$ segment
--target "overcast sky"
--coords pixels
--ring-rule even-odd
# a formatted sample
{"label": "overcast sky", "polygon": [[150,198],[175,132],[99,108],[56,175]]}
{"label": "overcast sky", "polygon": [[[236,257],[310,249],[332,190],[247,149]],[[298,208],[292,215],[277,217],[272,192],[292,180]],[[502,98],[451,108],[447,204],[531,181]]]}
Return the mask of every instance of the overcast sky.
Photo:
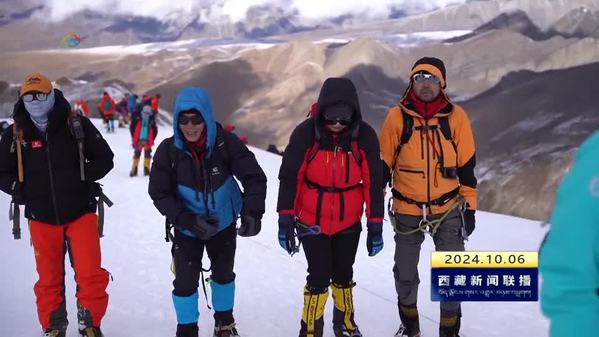
{"label": "overcast sky", "polygon": [[243,19],[248,8],[254,5],[275,4],[290,11],[295,9],[301,17],[312,18],[334,17],[344,14],[365,14],[372,17],[387,17],[393,5],[397,8],[404,6],[412,8],[419,7],[426,9],[431,9],[444,6],[448,4],[465,2],[465,0],[337,0],[333,1],[321,0],[203,0],[102,0],[83,1],[79,0],[47,0],[46,5],[50,8],[52,20],[61,19],[74,12],[84,9],[91,9],[103,12],[110,11],[121,14],[134,14],[144,16],[153,16],[160,19],[173,10],[197,11],[202,9],[210,17],[218,18],[228,17],[233,21],[239,21]]}

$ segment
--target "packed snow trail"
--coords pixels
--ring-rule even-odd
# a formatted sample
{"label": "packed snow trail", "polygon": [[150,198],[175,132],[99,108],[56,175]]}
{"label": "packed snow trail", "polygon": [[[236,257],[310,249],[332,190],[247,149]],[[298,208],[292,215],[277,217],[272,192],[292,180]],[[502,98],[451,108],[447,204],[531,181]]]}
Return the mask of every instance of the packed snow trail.
{"label": "packed snow trail", "polygon": [[[102,240],[103,266],[110,271],[114,279],[109,285],[110,303],[101,328],[107,337],[171,337],[175,335],[176,322],[171,297],[173,275],[170,271],[170,245],[164,242],[164,219],[154,207],[147,193],[148,178],[143,176],[128,178],[133,152],[128,129],[120,128],[114,133],[104,135],[115,153],[115,167],[102,182],[105,192],[116,205],[106,210],[105,236]],[[268,178],[268,200],[261,233],[253,238],[238,238],[236,265],[236,296],[234,312],[239,333],[244,337],[298,336],[307,264],[302,252],[290,258],[278,245],[276,208],[280,157],[252,147]],[[32,287],[37,279],[27,226],[23,220],[22,240],[13,240],[7,212],[0,229],[0,337],[38,337],[40,333]],[[364,229],[354,268],[356,321],[365,337],[392,337],[399,325],[392,269],[394,248],[393,235],[390,224],[386,220],[384,228],[385,249],[375,257],[367,257]],[[542,317],[538,303],[473,303],[463,303],[462,337],[486,337],[514,335],[530,337],[547,337],[547,321]],[[546,230],[536,222],[512,217],[477,211],[477,227],[467,246],[467,250],[537,250]],[[419,268],[421,281],[418,304],[424,337],[438,336],[438,303],[430,301],[430,252],[435,248],[428,237],[423,244]],[[77,337],[75,289],[72,271],[67,261],[66,294],[70,324],[67,337]],[[200,336],[212,336],[213,320],[202,294],[200,298]],[[332,298],[328,300],[325,316],[325,336],[332,337]],[[156,144],[172,134],[170,127],[161,127]],[[9,206],[9,196],[1,194],[0,205],[7,211]]]}

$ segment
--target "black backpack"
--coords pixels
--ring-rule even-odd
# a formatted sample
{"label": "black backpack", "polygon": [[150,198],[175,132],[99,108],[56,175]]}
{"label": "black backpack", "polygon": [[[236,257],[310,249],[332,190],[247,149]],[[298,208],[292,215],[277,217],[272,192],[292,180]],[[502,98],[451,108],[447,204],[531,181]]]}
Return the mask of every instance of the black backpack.
{"label": "black backpack", "polygon": [[[400,140],[400,144],[396,148],[393,158],[392,170],[396,166],[396,162],[401,150],[404,145],[408,143],[412,135],[415,128],[414,125],[414,117],[410,115],[402,108],[401,109],[403,120],[403,125],[402,132]],[[457,146],[453,138],[449,122],[449,116],[438,117],[439,125],[428,126],[428,128],[433,129],[440,128],[441,132],[446,140],[450,141],[457,154]]]}
{"label": "black backpack", "polygon": [[[225,144],[224,137],[217,131],[217,136],[215,142],[216,147],[215,147],[214,151],[219,153],[226,165],[230,172],[228,173],[232,173],[230,168],[231,166],[229,162],[230,158],[227,150]],[[171,167],[176,174],[177,171],[177,166],[178,162],[177,157],[177,149],[175,145],[174,139],[169,145],[169,159],[171,163]]]}

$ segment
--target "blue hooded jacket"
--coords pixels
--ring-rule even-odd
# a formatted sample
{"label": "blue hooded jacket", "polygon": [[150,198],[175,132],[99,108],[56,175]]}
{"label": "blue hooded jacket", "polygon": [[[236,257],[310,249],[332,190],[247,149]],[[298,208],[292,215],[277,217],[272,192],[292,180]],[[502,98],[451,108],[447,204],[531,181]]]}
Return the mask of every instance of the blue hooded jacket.
{"label": "blue hooded jacket", "polygon": [[539,264],[540,271],[543,277],[541,296],[541,306],[544,313],[551,320],[550,337],[564,337],[569,336],[586,337],[597,336],[599,329],[599,132],[581,145],[571,169],[558,188],[555,207],[551,217],[551,229],[541,250]]}
{"label": "blue hooded jacket", "polygon": [[[202,191],[197,190],[192,184],[186,184],[186,180],[178,183],[177,190],[179,195],[189,209],[203,217],[216,216],[219,220],[219,231],[224,229],[235,222],[240,213],[242,206],[242,200],[240,188],[230,172],[226,172],[227,176],[222,183],[214,182],[216,186],[209,184],[212,190],[206,189]],[[205,122],[206,134],[206,157],[208,164],[213,156],[217,134],[217,125],[214,118],[210,97],[204,89],[192,87],[182,88],[176,98],[173,121],[174,139],[175,148],[185,152],[191,161],[191,154],[185,143],[183,136],[179,127],[180,112],[194,109],[200,112]],[[214,168],[210,167],[208,176],[211,180]],[[193,236],[190,232],[186,230],[182,233]]]}
{"label": "blue hooded jacket", "polygon": [[135,110],[137,106],[136,98],[134,94],[130,94],[127,101],[127,107],[129,111],[129,113],[133,113]]}
{"label": "blue hooded jacket", "polygon": [[[264,213],[266,193],[266,177],[252,152],[233,133],[225,132],[219,124],[215,122],[211,102],[208,94],[204,89],[187,87],[180,90],[175,102],[173,121],[174,136],[166,139],[158,146],[153,160],[148,191],[157,209],[182,233],[193,236],[185,227],[190,224],[177,224],[178,217],[185,212],[192,212],[203,218],[210,216],[218,218],[220,231],[234,224],[241,213],[260,219]],[[192,109],[199,111],[205,121],[206,141],[204,155],[199,166],[194,160],[179,128],[180,112]],[[237,179],[243,185],[242,195]]]}
{"label": "blue hooded jacket", "polygon": [[212,104],[208,94],[204,89],[195,87],[186,87],[181,89],[175,101],[175,109],[173,119],[173,125],[175,141],[175,146],[182,151],[184,148],[184,140],[178,124],[181,112],[194,109],[200,112],[205,122],[207,140],[206,138],[207,158],[211,157],[214,148],[216,137],[216,123],[213,114]]}

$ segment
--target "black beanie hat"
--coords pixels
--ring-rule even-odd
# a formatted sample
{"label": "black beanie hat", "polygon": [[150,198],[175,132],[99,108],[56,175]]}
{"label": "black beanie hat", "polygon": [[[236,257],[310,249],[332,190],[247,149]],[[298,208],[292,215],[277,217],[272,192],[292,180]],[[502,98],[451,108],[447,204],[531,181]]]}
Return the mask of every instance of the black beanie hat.
{"label": "black beanie hat", "polygon": [[437,58],[433,57],[423,57],[416,61],[412,68],[411,75],[412,77],[416,73],[420,71],[427,71],[432,74],[438,76],[438,74],[436,74],[432,71],[428,71],[427,66],[431,66],[437,69],[440,73],[442,77],[441,80],[442,88],[445,88],[446,84],[446,69],[443,61]]}

